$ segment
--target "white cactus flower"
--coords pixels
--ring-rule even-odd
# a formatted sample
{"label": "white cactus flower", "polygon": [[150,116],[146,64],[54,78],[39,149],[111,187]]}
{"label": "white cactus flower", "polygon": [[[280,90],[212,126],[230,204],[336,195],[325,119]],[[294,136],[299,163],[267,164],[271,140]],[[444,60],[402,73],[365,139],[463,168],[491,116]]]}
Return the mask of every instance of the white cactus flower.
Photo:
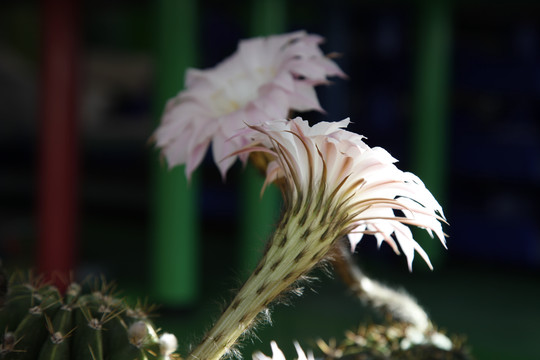
{"label": "white cactus flower", "polygon": [[223,176],[234,162],[236,157],[223,158],[249,143],[246,136],[237,136],[239,131],[246,129],[246,124],[257,125],[267,121],[286,117],[290,110],[301,111],[315,110],[322,111],[314,87],[318,85],[328,83],[328,77],[335,76],[346,77],[336,64],[321,52],[319,45],[323,40],[320,36],[308,34],[302,30],[292,33],[240,41],[237,52],[213,68],[204,70],[188,69],[186,76],[185,89],[168,101],[161,124],[154,134],[154,140],[165,156],[170,167],[180,164],[186,164],[186,174],[188,178],[201,162],[211,142],[214,158]]}

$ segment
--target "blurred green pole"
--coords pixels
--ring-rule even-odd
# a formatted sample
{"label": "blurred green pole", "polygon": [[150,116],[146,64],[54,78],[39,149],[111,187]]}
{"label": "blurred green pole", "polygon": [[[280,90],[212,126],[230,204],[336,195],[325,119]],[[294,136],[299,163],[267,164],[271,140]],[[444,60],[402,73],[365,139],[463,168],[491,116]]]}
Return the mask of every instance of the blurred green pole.
{"label": "blurred green pole", "polygon": [[[418,17],[415,92],[415,103],[412,142],[413,167],[415,172],[422,180],[444,208],[447,189],[447,149],[449,133],[448,125],[449,115],[449,99],[450,58],[452,9],[448,0],[419,0],[418,5]],[[424,231],[416,231],[415,236],[427,252],[434,266],[441,263],[443,259],[444,249],[437,241],[430,240]]]}
{"label": "blurred green pole", "polygon": [[[261,174],[249,163],[241,177],[242,181],[241,188],[242,211],[240,261],[240,269],[248,274],[254,269],[261,256],[265,245],[278,219],[281,201],[281,196],[278,189],[273,185],[269,186],[261,199],[260,194],[264,180],[264,174]],[[250,27],[252,36],[265,36],[285,32],[286,0],[252,0],[251,20]]]}
{"label": "blurred green pole", "polygon": [[[188,184],[184,171],[184,166],[178,166],[170,170],[164,160],[160,159],[156,151],[153,157],[153,228],[151,242],[153,250],[152,274],[152,283],[155,300],[166,306],[177,307],[188,306],[194,302],[198,295],[198,212],[197,203],[198,183],[196,173]],[[155,119],[159,119],[163,112],[166,100],[177,94],[184,87],[184,74],[187,67],[195,65],[197,48],[196,42],[197,9],[195,0],[157,0],[156,43],[157,48],[156,75]]]}

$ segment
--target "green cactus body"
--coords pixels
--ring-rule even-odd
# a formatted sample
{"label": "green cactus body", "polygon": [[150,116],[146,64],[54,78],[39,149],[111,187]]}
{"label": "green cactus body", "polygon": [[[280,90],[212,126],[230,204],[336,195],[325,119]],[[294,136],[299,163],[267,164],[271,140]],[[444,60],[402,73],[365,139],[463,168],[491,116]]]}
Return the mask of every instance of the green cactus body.
{"label": "green cactus body", "polygon": [[49,285],[48,285],[40,287],[37,291],[37,292],[42,299],[42,305],[43,303],[47,304],[51,304],[61,302],[61,296],[57,288],[53,286]]}
{"label": "green cactus body", "polygon": [[93,317],[85,310],[79,310],[76,313],[75,317],[77,326],[77,330],[74,335],[74,347],[73,351],[75,360],[103,360],[102,323],[100,320]]}
{"label": "green cactus body", "polygon": [[59,359],[57,360],[65,359],[69,359],[70,353],[70,344],[69,337],[74,329],[73,324],[73,309],[67,305],[62,305],[53,318],[52,321],[47,319],[47,328],[49,332],[49,336],[45,341],[40,353],[39,360]]}
{"label": "green cactus body", "polygon": [[39,353],[41,347],[45,340],[47,335],[46,316],[52,316],[59,308],[59,303],[53,303],[43,302],[41,305],[30,308],[27,314],[17,327],[14,334],[16,345],[15,349],[20,351],[12,351],[3,358],[8,359],[26,360],[35,359],[35,354]]}
{"label": "green cactus body", "polygon": [[38,360],[70,360],[70,343],[66,335],[64,335],[60,332],[55,332],[49,336],[41,349]]}
{"label": "green cactus body", "polygon": [[9,288],[7,296],[8,297],[3,309],[0,312],[0,328],[3,331],[14,331],[18,325],[26,315],[30,307],[37,305],[41,302],[41,298],[38,294],[34,287],[29,284],[17,284],[14,286]]}
{"label": "green cactus body", "polygon": [[[101,290],[88,293],[77,283],[69,284],[63,298],[55,286],[41,284],[36,281],[15,281],[11,280],[5,302],[0,311],[0,326],[1,333],[0,360],[13,360],[137,360],[162,359],[158,336],[144,308],[138,303],[135,308],[131,308],[121,299],[112,295],[111,286],[104,283],[100,286]],[[164,359],[178,358],[176,354],[167,355]]]}
{"label": "green cactus body", "polygon": [[130,344],[128,344],[114,353],[112,359],[119,360],[148,360],[148,357],[146,355],[144,350]]}
{"label": "green cactus body", "polygon": [[82,289],[82,287],[77,283],[72,283],[67,287],[66,292],[64,299],[64,304],[70,306],[72,306],[78,299],[81,293]]}
{"label": "green cactus body", "polygon": [[[104,330],[103,330],[106,335],[103,345],[104,347],[104,351],[109,354],[114,354],[118,348],[122,347],[128,343],[127,327],[121,315],[117,315],[112,317],[104,326]],[[112,360],[116,357],[111,356]]]}

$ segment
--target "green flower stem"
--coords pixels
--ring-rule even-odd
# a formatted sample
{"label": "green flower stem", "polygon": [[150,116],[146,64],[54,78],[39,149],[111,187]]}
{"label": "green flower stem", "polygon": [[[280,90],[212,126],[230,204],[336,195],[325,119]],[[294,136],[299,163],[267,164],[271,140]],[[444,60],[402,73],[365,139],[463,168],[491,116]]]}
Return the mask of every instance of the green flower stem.
{"label": "green flower stem", "polygon": [[270,303],[286,291],[291,289],[294,282],[300,279],[316,265],[327,256],[342,234],[343,229],[342,222],[330,216],[336,213],[335,209],[327,206],[322,206],[316,201],[305,201],[302,206],[292,206],[285,212],[277,228],[270,241],[265,254],[252,274],[220,318],[200,344],[190,355],[189,359],[208,360],[217,360],[232,352],[234,344],[255,322],[259,314],[266,311]]}

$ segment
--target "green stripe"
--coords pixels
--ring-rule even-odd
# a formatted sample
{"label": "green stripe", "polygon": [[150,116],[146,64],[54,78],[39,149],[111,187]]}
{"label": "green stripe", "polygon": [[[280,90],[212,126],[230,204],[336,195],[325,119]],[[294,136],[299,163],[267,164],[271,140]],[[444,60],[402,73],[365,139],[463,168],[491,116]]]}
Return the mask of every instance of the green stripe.
{"label": "green stripe", "polygon": [[[418,19],[415,97],[415,112],[412,136],[413,162],[414,171],[423,181],[444,208],[447,185],[447,146],[449,135],[448,123],[449,113],[448,99],[449,95],[450,50],[451,32],[451,9],[447,0],[425,0],[418,3],[419,8]],[[417,231],[414,235],[429,255],[434,266],[441,262],[444,255],[444,250],[438,242],[432,240],[423,232]]]}
{"label": "green stripe", "polygon": [[[166,306],[186,306],[191,304],[198,298],[198,213],[197,200],[199,184],[195,173],[188,185],[184,172],[184,167],[177,167],[169,171],[166,164],[154,153],[152,166],[154,191],[153,196],[153,230],[151,240],[153,251],[153,268],[152,283],[155,299]],[[166,100],[177,94],[184,87],[184,75],[186,68],[195,65],[197,49],[196,42],[197,9],[196,0],[161,0],[157,2],[156,37],[157,52],[156,63],[156,91],[155,108],[156,120],[161,116]]]}

